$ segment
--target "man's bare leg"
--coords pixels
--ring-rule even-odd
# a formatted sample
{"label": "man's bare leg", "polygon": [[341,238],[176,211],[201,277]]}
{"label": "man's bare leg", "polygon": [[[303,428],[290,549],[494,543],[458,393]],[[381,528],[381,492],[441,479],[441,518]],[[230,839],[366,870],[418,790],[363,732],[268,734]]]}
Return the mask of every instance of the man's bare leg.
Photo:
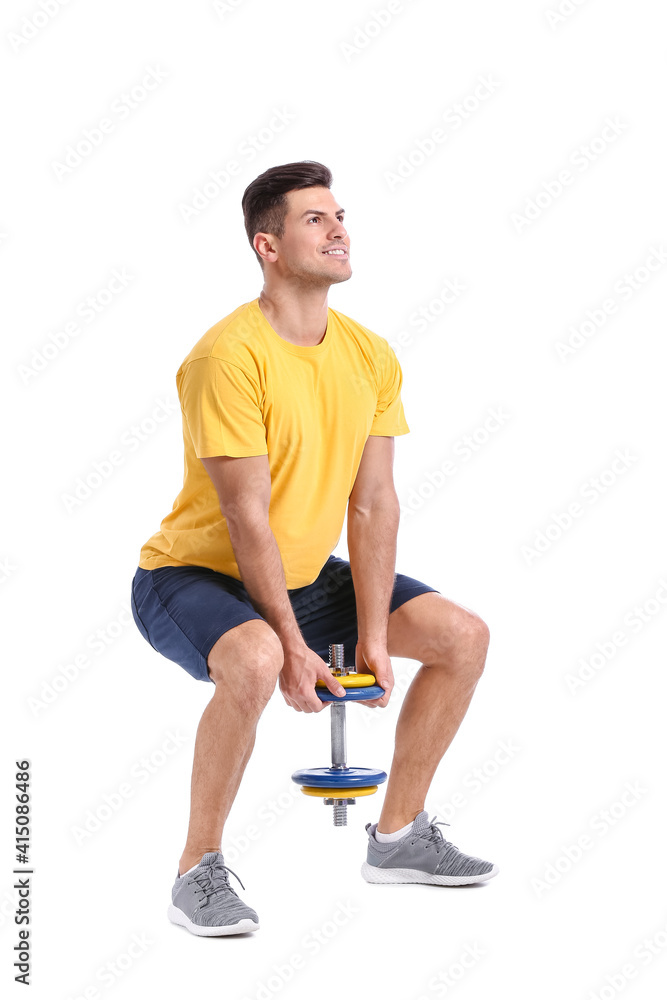
{"label": "man's bare leg", "polygon": [[410,824],[425,807],[425,798],[438,765],[460,726],[484,667],[489,637],[488,627],[477,615],[433,592],[414,597],[390,614],[388,629],[388,655],[420,660],[422,664],[405,696],[396,727],[395,749],[384,802],[378,825],[379,832],[390,833]]}
{"label": "man's bare leg", "polygon": [[209,673],[215,684],[215,691],[199,723],[195,745],[191,789],[191,812],[186,845],[179,863],[179,873],[183,874],[199,862],[206,852],[221,850],[222,832],[254,745],[257,722],[273,691],[283,663],[282,644],[267,623],[253,619],[225,632],[212,648],[208,658]]}

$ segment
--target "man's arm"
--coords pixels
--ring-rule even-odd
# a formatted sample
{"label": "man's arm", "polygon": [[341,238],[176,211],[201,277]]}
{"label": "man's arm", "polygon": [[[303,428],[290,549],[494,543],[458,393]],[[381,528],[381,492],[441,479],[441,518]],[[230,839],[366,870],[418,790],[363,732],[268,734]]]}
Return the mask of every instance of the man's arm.
{"label": "man's arm", "polygon": [[253,605],[278,636],[283,647],[285,662],[281,678],[281,688],[288,703],[299,710],[319,711],[323,706],[315,694],[315,682],[320,676],[332,692],[344,694],[344,690],[333,677],[324,660],[308,648],[301,634],[288,596],[283,566],[277,543],[269,523],[269,507],[271,492],[271,481],[267,455],[238,458],[223,456],[200,459],[215,486],[242,580]]}
{"label": "man's arm", "polygon": [[271,626],[285,647],[298,644],[302,639],[287,593],[283,567],[276,541],[269,524],[268,514],[271,490],[268,455],[241,458],[219,457],[201,459],[218,493],[221,511],[226,521],[234,553],[244,585],[256,609]]}
{"label": "man's arm", "polygon": [[400,516],[400,507],[393,480],[394,437],[369,436],[364,449],[352,492],[349,496],[347,530],[349,558],[355,591],[358,625],[357,667],[374,673],[379,683],[387,692],[383,698],[372,704],[382,707],[387,704],[393,685],[393,676],[387,649],[387,630],[391,597],[394,583],[397,535]]}

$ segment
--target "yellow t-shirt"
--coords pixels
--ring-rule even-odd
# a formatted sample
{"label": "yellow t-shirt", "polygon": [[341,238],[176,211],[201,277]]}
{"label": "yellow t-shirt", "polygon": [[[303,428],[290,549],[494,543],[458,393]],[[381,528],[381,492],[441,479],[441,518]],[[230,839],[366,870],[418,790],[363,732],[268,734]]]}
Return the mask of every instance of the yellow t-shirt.
{"label": "yellow t-shirt", "polygon": [[385,339],[330,307],[325,337],[317,346],[299,346],[280,337],[265,318],[256,299],[242,305],[207,331],[180,366],[176,378],[183,419],[184,451],[184,480],[182,489],[158,531],[141,549],[139,566],[147,570],[165,566],[198,565],[241,579],[218,496],[200,458],[218,456],[238,457],[268,455],[271,479],[269,522],[280,552],[288,590],[313,583],[339,540],[349,497],[368,435],[393,436],[409,433],[400,396],[403,375],[394,352]]}

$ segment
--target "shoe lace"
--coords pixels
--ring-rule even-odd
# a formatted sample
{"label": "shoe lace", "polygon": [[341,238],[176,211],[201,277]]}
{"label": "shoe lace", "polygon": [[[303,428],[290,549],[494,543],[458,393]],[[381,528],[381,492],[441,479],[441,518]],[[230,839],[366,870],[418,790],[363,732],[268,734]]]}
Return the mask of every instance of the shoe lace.
{"label": "shoe lace", "polygon": [[424,845],[426,849],[432,845],[436,845],[436,853],[440,854],[440,849],[451,842],[446,841],[439,827],[443,825],[451,825],[445,821],[437,821],[437,816],[434,816],[430,824],[428,831],[424,832],[410,842],[415,844],[417,839],[421,839],[428,842]]}
{"label": "shoe lace", "polygon": [[238,875],[220,861],[216,861],[215,863],[196,870],[188,879],[188,884],[196,884],[198,888],[194,892],[202,892],[204,897],[211,898],[224,891],[229,891],[237,895],[235,891],[230,885],[228,872],[232,874],[239,882],[243,889],[245,888]]}

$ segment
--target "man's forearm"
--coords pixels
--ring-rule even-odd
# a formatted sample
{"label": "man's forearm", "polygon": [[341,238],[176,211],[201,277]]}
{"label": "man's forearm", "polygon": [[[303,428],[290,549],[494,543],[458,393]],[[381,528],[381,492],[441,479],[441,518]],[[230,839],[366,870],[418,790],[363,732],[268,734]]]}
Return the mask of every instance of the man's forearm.
{"label": "man's forearm", "polygon": [[367,509],[348,508],[347,534],[349,555],[356,600],[359,639],[363,641],[377,641],[386,642],[389,611],[395,576],[396,543],[400,514],[399,503],[395,493],[391,493]]}
{"label": "man's forearm", "polygon": [[233,550],[242,580],[253,605],[278,636],[284,648],[292,648],[304,643],[288,596],[284,571],[277,542],[269,525],[251,521],[232,523],[227,521]]}

